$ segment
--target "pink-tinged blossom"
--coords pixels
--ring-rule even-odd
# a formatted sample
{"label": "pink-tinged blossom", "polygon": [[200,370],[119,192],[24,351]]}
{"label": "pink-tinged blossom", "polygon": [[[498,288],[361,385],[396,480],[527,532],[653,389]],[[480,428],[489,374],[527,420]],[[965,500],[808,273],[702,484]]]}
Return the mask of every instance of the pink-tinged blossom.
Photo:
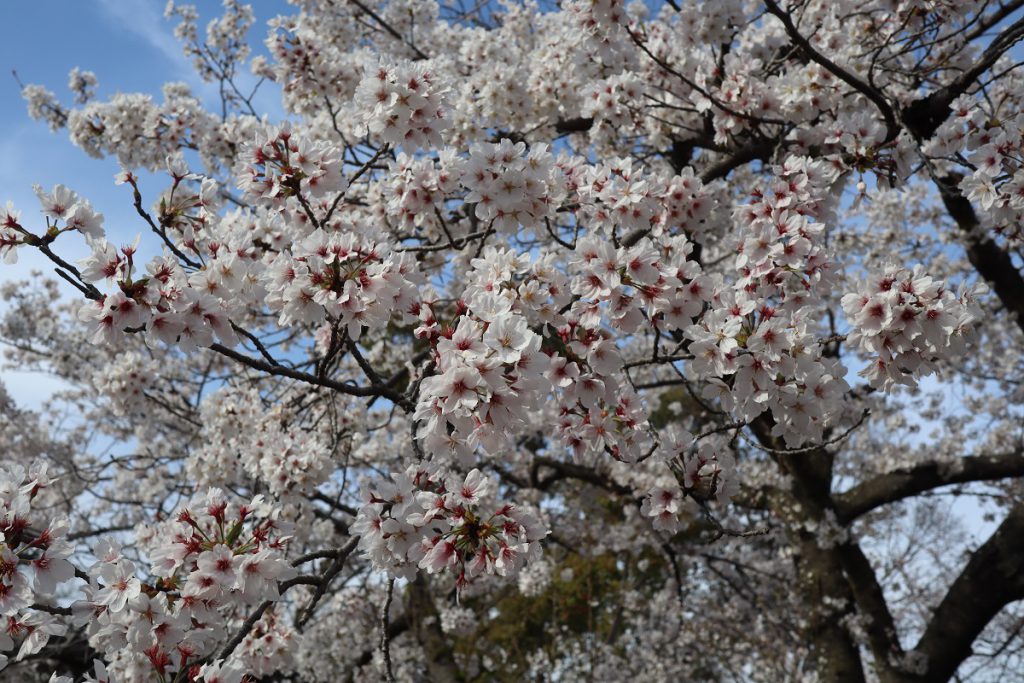
{"label": "pink-tinged blossom", "polygon": [[936,362],[953,356],[981,316],[977,298],[988,289],[983,283],[960,287],[958,292],[925,275],[922,267],[917,266],[912,271],[889,264],[883,271],[866,282],[866,291],[851,292],[842,297],[842,306],[853,328],[847,340],[870,358],[870,363],[861,373],[874,386],[887,388],[896,383],[915,387],[917,379],[935,370]]}
{"label": "pink-tinged blossom", "polygon": [[[1024,232],[1024,86],[1009,49],[1020,36],[1019,3],[945,0],[767,2],[676,0],[661,8],[616,0],[567,0],[563,3],[300,2],[260,33],[242,0],[229,0],[210,22],[193,7],[168,2],[166,12],[201,84],[219,84],[220,101],[185,83],[98,98],[96,76],[73,69],[67,98],[31,83],[21,88],[30,114],[95,158],[117,158],[119,198],[131,219],[112,227],[91,201],[63,185],[35,189],[40,208],[0,209],[0,260],[13,263],[26,250],[60,281],[0,283],[5,368],[47,371],[62,382],[58,396],[35,411],[0,390],[0,665],[11,679],[39,678],[42,662],[83,669],[82,651],[99,656],[91,682],[488,678],[581,680],[834,677],[839,664],[882,680],[992,676],[1020,651],[1000,619],[983,629],[994,655],[946,664],[948,652],[983,652],[982,643],[901,651],[910,631],[936,632],[911,595],[945,607],[1013,593],[1014,549],[997,542],[1015,522],[1012,496],[988,496],[985,509],[1010,511],[1006,524],[969,559],[948,551],[956,530],[943,506],[892,505],[920,489],[957,484],[959,493],[1014,491],[1020,437],[1019,269]],[[886,603],[866,611],[846,556],[862,545]],[[930,557],[923,568],[896,553],[909,532]],[[452,638],[453,658],[435,658],[427,628]],[[487,639],[537,627],[510,649]],[[278,121],[260,111],[268,86],[279,101]],[[986,582],[968,580],[994,546],[1000,562],[983,562]]]}
{"label": "pink-tinged blossom", "polygon": [[262,600],[276,600],[279,596],[277,582],[291,578],[296,574],[296,570],[281,558],[266,548],[255,553],[242,556],[241,561],[238,566],[237,585],[243,599],[247,604],[254,604]]}
{"label": "pink-tinged blossom", "polygon": [[[360,510],[353,528],[362,531],[359,547],[375,566],[392,574],[407,576],[418,568],[432,574],[448,571],[455,575],[460,586],[467,585],[480,575],[494,573],[504,577],[515,572],[526,562],[535,560],[540,554],[540,542],[549,532],[537,515],[508,503],[497,506],[494,502],[495,490],[493,481],[475,468],[466,475],[410,468],[403,476],[392,475],[399,488],[383,482],[374,484],[369,503]],[[403,505],[404,518],[393,517],[400,501],[415,500],[415,511]]]}
{"label": "pink-tinged blossom", "polygon": [[138,596],[141,591],[141,582],[134,574],[135,566],[130,560],[122,559],[115,563],[103,565],[99,574],[99,579],[103,587],[96,596],[95,604],[106,607],[110,611],[115,613],[124,609],[128,601]]}
{"label": "pink-tinged blossom", "polygon": [[199,679],[205,683],[241,683],[247,672],[236,663],[228,663],[218,659],[217,661],[203,665],[200,669],[199,674]]}

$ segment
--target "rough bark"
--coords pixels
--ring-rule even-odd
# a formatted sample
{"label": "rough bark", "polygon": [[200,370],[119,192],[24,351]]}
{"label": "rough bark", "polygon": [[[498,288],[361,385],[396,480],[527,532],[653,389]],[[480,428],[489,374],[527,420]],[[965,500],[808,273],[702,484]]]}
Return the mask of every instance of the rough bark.
{"label": "rough bark", "polygon": [[979,230],[980,222],[972,205],[961,193],[958,187],[960,176],[953,175],[935,180],[945,207],[960,229],[967,257],[981,277],[988,283],[1007,311],[1013,315],[1018,326],[1024,332],[1024,280],[1008,254],[989,237]]}

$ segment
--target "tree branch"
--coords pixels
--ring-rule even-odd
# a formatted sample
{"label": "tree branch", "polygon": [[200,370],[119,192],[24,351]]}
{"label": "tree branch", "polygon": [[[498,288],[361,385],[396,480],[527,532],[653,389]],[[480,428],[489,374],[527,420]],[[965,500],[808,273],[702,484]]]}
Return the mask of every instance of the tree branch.
{"label": "tree branch", "polygon": [[914,136],[921,140],[929,139],[950,114],[950,104],[959,96],[968,90],[986,70],[990,68],[1003,54],[1024,37],[1024,18],[1021,18],[993,39],[977,62],[958,76],[953,82],[923,98],[914,101],[902,111],[902,118],[904,123]]}
{"label": "tree branch", "polygon": [[1024,544],[1020,543],[1024,535],[1024,504],[1017,504],[990,538],[972,554],[966,566],[950,587],[933,616],[915,650],[927,657],[927,672],[917,680],[945,681],[951,678],[964,660],[972,654],[971,646],[975,639],[1003,607],[1011,602],[1024,598]]}
{"label": "tree branch", "polygon": [[966,457],[950,462],[929,462],[881,474],[834,497],[836,513],[841,523],[848,524],[857,518],[883,505],[901,500],[935,488],[955,484],[1024,476],[1024,454],[1020,449],[1009,453]]}
{"label": "tree branch", "polygon": [[416,638],[424,651],[427,680],[436,681],[453,682],[466,680],[455,662],[452,650],[440,626],[440,618],[432,597],[424,573],[420,572],[414,580],[408,584],[406,612]]}
{"label": "tree branch", "polygon": [[213,344],[208,347],[214,351],[254,369],[273,375],[287,377],[313,385],[329,388],[344,394],[360,397],[384,397],[409,411],[413,408],[410,401],[398,393],[384,385],[360,386],[320,377],[281,365],[272,365],[268,362],[245,355],[220,344]]}
{"label": "tree branch", "polygon": [[885,142],[890,142],[898,136],[900,129],[895,112],[892,106],[880,91],[818,52],[799,31],[792,21],[790,15],[782,10],[774,0],[765,0],[766,10],[780,20],[790,38],[808,58],[825,68],[837,77],[871,100],[879,109],[885,121],[887,131]]}
{"label": "tree branch", "polygon": [[967,257],[976,270],[991,286],[1005,308],[1016,317],[1016,322],[1024,333],[1024,280],[1008,254],[990,238],[980,232],[980,222],[972,205],[959,190],[959,176],[934,177],[944,205],[963,233]]}

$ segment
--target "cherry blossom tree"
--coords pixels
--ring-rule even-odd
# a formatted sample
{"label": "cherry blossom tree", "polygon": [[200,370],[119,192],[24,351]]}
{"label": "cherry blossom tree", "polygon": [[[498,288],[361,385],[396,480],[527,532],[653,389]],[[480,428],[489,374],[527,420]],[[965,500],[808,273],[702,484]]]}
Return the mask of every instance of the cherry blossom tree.
{"label": "cherry blossom tree", "polygon": [[[250,7],[231,0],[203,31],[195,8],[168,3],[167,16],[199,75],[222,95],[212,108],[180,82],[164,85],[162,100],[135,93],[96,100],[97,76],[74,69],[67,97],[27,84],[28,113],[94,156],[119,160],[118,188],[138,218],[127,241],[69,184],[36,189],[41,208],[10,205],[0,212],[0,256],[8,263],[33,250],[52,263],[52,273],[1,285],[6,363],[57,376],[64,387],[38,412],[0,391],[0,599],[3,681],[234,682],[248,681],[996,681],[1024,677],[1024,123],[1021,54],[1024,2],[1013,0],[702,0],[439,3],[432,0],[301,0],[259,34]],[[253,87],[279,92],[285,116],[275,122],[256,109]],[[68,243],[88,245],[86,259],[67,257]]]}

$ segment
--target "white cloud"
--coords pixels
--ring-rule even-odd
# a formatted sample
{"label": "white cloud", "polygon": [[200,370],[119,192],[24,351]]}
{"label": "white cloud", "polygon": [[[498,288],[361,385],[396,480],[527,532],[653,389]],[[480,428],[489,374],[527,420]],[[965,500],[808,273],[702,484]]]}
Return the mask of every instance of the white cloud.
{"label": "white cloud", "polygon": [[116,24],[119,30],[126,31],[142,39],[168,60],[169,71],[166,75],[186,82],[205,99],[217,96],[217,89],[213,84],[203,82],[196,73],[189,58],[184,53],[181,45],[173,33],[174,22],[165,18],[163,12],[164,3],[159,0],[98,0],[98,5],[110,21]]}
{"label": "white cloud", "polygon": [[120,28],[141,37],[153,47],[164,54],[169,60],[191,72],[191,67],[161,10],[157,0],[99,0],[99,5],[111,20],[118,22]]}

